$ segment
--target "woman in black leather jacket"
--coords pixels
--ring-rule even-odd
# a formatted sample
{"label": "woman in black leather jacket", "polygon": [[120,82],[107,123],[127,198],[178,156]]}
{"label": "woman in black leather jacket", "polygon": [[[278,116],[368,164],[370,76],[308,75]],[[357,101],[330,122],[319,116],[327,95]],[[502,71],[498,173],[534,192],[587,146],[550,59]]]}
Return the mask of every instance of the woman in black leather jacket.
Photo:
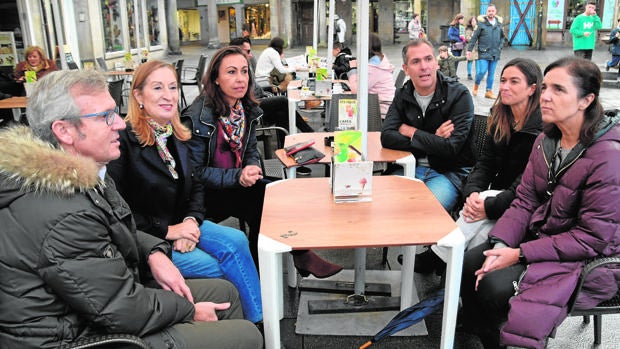
{"label": "woman in black leather jacket", "polygon": [[[253,77],[250,71],[248,59],[239,47],[230,46],[221,49],[215,54],[202,81],[204,89],[200,96],[183,113],[182,120],[192,132],[192,138],[188,141],[194,173],[204,185],[206,211],[211,215],[224,218],[231,216],[245,219],[249,226],[250,250],[256,263],[258,262],[257,244],[266,183],[270,182],[263,178],[255,133],[257,124],[262,112],[253,93]],[[323,260],[311,251],[293,251],[295,265],[304,277],[311,273],[317,277],[328,277],[338,272],[343,268]]]}

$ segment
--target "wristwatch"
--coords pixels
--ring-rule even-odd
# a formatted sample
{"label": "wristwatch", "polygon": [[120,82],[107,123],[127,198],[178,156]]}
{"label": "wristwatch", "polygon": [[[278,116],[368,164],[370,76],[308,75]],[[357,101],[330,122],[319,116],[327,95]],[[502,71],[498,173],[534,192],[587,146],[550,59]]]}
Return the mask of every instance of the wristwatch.
{"label": "wristwatch", "polygon": [[527,261],[523,253],[523,251],[520,247],[519,249],[519,258],[518,256],[519,263],[523,264],[527,264]]}

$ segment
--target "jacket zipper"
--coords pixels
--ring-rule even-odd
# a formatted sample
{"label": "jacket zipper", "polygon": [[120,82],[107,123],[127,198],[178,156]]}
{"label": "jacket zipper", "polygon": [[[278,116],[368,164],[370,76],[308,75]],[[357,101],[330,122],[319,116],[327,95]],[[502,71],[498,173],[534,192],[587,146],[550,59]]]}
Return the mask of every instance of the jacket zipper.
{"label": "jacket zipper", "polygon": [[526,269],[522,272],[517,281],[512,281],[513,287],[515,291],[513,296],[517,296],[519,292],[519,287],[521,282],[524,277],[526,272],[529,267],[529,264],[527,264],[526,267]]}

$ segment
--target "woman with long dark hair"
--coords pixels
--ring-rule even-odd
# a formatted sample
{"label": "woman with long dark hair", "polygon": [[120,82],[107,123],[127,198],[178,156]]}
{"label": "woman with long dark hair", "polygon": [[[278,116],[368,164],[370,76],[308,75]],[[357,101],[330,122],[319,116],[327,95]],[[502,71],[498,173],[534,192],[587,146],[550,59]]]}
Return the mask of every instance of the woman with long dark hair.
{"label": "woman with long dark hair", "polygon": [[[540,108],[540,95],[542,79],[542,71],[535,61],[525,58],[515,58],[507,63],[502,70],[500,84],[500,93],[491,110],[487,125],[487,130],[482,154],[469,175],[462,194],[467,199],[456,223],[466,237],[465,250],[472,248],[487,241],[489,232],[514,199],[516,188],[519,184],[535,139],[542,130],[542,122]],[[415,268],[417,272],[428,273],[432,271],[444,271],[447,252],[445,248],[433,245],[429,250],[416,256]]]}
{"label": "woman with long dark hair", "polygon": [[[183,122],[188,125],[192,132],[192,138],[188,143],[191,150],[194,175],[205,187],[205,205],[208,213],[223,217],[233,216],[243,218],[249,226],[250,252],[258,264],[258,241],[265,189],[268,180],[263,178],[256,138],[256,127],[262,112],[253,94],[253,78],[249,71],[249,60],[239,47],[231,46],[221,49],[214,54],[207,71],[202,81],[204,88],[202,93],[183,114]],[[296,266],[303,277],[312,274],[317,277],[328,277],[338,272],[343,268],[327,262],[311,251],[292,251]]]}

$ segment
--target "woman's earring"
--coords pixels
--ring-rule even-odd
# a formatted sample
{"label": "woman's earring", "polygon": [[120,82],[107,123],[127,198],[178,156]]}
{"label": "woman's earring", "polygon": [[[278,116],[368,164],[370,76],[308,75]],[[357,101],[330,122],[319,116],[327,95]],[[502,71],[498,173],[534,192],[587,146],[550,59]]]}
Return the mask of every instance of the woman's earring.
{"label": "woman's earring", "polygon": [[139,109],[144,109],[144,106],[141,102],[139,105]]}

